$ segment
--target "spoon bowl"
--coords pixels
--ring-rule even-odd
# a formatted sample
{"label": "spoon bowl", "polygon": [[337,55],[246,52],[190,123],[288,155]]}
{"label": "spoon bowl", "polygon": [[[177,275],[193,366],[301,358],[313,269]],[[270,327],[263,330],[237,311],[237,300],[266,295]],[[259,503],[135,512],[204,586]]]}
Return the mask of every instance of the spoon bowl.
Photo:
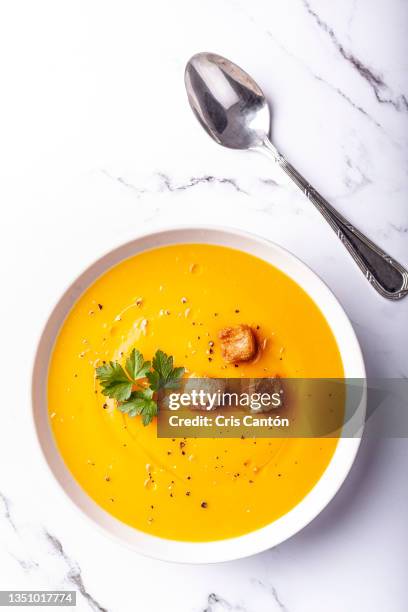
{"label": "spoon bowl", "polygon": [[235,64],[218,55],[211,53],[198,53],[191,58],[186,67],[185,74],[185,83],[189,102],[194,113],[202,126],[217,143],[228,148],[237,149],[250,149],[262,146],[270,131],[270,113],[268,104],[262,91],[254,80],[245,72]]}

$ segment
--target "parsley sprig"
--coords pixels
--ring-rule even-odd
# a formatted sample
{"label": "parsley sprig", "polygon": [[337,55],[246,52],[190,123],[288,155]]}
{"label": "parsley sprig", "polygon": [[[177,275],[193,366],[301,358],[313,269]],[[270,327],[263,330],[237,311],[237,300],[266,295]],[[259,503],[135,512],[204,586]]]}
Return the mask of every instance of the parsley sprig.
{"label": "parsley sprig", "polygon": [[145,361],[140,351],[133,349],[125,363],[125,368],[117,361],[112,361],[97,368],[96,376],[100,383],[104,395],[116,400],[118,409],[131,417],[141,415],[143,424],[148,425],[157,414],[158,409],[157,398],[161,390],[177,388],[185,371],[184,367],[174,367],[173,358],[160,350],[156,351],[152,361]]}

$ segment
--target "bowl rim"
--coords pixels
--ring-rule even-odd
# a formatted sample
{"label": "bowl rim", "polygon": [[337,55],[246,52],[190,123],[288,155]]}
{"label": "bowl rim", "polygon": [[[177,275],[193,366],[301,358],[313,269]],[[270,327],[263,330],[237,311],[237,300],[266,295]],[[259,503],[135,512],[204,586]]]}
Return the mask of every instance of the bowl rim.
{"label": "bowl rim", "polygon": [[[32,408],[30,412],[34,437],[51,483],[66,497],[77,510],[104,533],[142,555],[166,561],[185,563],[216,563],[244,558],[264,551],[281,543],[306,527],[330,502],[341,487],[353,464],[359,448],[363,431],[366,408],[366,375],[363,357],[359,343],[350,321],[342,306],[324,281],[306,264],[285,248],[262,236],[231,227],[204,224],[190,225],[178,224],[135,235],[133,239],[106,251],[83,269],[81,273],[70,283],[52,308],[40,333],[33,360],[31,390]],[[347,370],[344,354],[339,346],[348,343],[354,358],[353,377],[363,379],[363,392],[357,415],[359,426],[359,436],[352,438],[340,438],[332,458],[321,477],[303,499],[287,513],[275,521],[248,533],[237,537],[207,542],[191,542],[165,539],[138,530],[116,519],[94,502],[76,481],[65,464],[59,452],[49,425],[46,396],[46,387],[49,359],[59,330],[66,316],[80,295],[102,274],[121,261],[138,253],[171,244],[196,244],[201,242],[231,247],[252,254],[281,269],[277,264],[254,252],[258,248],[279,256],[293,266],[311,282],[314,289],[322,292],[335,316],[339,317],[339,327],[344,331],[340,339],[328,320],[340,351],[346,378]],[[252,252],[238,245],[223,244],[222,239],[253,246]],[[324,307],[301,285],[327,319]],[[180,234],[195,237],[189,240],[175,240]],[[291,279],[300,284],[292,275],[284,271]],[[82,281],[89,276],[91,280],[82,285]],[[117,260],[109,265],[104,265],[113,258]],[[103,269],[94,275],[101,264]],[[43,355],[44,350],[47,356],[45,364]],[[149,243],[148,249],[142,247]],[[132,251],[124,257],[126,251]]]}

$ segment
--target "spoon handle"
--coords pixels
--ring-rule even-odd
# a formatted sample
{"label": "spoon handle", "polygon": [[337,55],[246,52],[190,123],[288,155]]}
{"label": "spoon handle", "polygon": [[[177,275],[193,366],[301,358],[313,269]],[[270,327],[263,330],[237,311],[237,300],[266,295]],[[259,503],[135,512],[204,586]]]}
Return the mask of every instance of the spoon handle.
{"label": "spoon handle", "polygon": [[276,161],[282,169],[294,182],[317,208],[335,232],[371,284],[383,297],[393,300],[401,299],[408,294],[408,271],[401,265],[364,235],[332,207],[279,152],[267,138],[260,150]]}

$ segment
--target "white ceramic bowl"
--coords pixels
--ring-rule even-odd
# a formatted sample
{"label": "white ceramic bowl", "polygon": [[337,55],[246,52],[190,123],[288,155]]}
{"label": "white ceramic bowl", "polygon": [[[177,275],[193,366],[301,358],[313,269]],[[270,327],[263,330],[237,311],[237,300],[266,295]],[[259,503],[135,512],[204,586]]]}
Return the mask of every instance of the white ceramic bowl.
{"label": "white ceramic bowl", "polygon": [[[319,514],[336,494],[346,477],[354,461],[361,438],[341,438],[331,461],[321,478],[305,498],[288,513],[265,527],[239,537],[211,542],[197,543],[183,542],[163,539],[144,533],[121,522],[110,515],[100,507],[82,490],[66,467],[56,447],[49,424],[46,393],[48,366],[55,339],[67,314],[77,299],[89,285],[109,268],[121,261],[142,251],[166,245],[185,243],[207,243],[231,247],[249,253],[269,262],[289,276],[303,288],[320,308],[332,330],[340,351],[346,378],[356,378],[365,379],[365,368],[359,344],[348,318],[337,300],[322,280],[303,263],[284,249],[262,238],[235,230],[218,228],[196,228],[171,229],[140,237],[106,254],[85,270],[64,294],[51,313],[40,340],[34,363],[32,388],[34,424],[41,450],[50,469],[56,480],[68,496],[84,514],[108,533],[142,554],[170,561],[193,563],[203,563],[224,561],[245,557],[275,546],[298,532]],[[353,431],[362,430],[365,416],[366,399],[365,395],[354,417],[356,424]]]}

